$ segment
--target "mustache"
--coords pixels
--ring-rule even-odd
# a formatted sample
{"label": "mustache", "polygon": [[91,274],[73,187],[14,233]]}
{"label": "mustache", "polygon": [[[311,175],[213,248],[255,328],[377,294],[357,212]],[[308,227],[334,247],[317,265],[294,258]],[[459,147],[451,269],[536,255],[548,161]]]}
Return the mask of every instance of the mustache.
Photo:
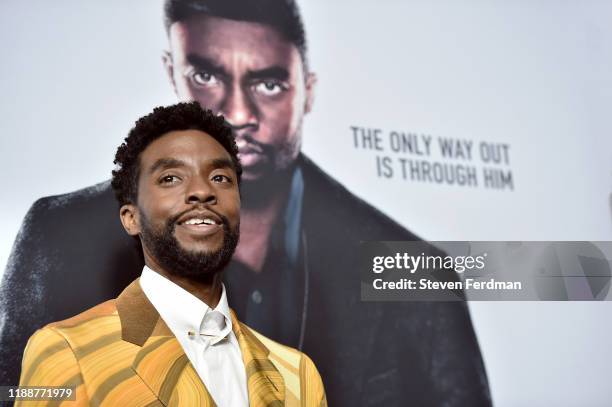
{"label": "mustache", "polygon": [[248,132],[242,133],[235,133],[236,143],[239,140],[243,140],[247,145],[242,149],[252,150],[261,154],[273,154],[274,150],[272,146],[261,142],[257,140]]}

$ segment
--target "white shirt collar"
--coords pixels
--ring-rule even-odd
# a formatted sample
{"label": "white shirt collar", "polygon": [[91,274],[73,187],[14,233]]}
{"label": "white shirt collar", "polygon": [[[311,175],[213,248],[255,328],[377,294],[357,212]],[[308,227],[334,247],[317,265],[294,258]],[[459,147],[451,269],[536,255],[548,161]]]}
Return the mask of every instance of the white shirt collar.
{"label": "white shirt collar", "polygon": [[205,303],[181,287],[151,269],[145,265],[140,280],[140,285],[146,295],[175,336],[200,336],[210,347],[226,338],[232,330],[232,321],[225,288],[222,284],[222,292],[220,300],[216,307],[212,309]]}

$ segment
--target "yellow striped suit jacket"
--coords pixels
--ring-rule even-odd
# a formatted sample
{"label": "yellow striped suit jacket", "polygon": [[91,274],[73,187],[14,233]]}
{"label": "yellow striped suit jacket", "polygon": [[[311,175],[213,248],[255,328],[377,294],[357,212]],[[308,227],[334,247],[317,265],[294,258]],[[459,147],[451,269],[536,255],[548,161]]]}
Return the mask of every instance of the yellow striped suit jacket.
{"label": "yellow striped suit jacket", "polygon": [[[141,289],[139,280],[135,280],[117,299],[108,301],[67,320],[50,324],[36,332],[30,339],[24,353],[20,386],[76,386],[76,401],[63,401],[62,406],[216,406],[212,398],[178,342]],[[238,340],[246,371],[250,407],[277,406],[327,406],[322,380],[312,361],[303,353],[270,340],[239,322],[232,313],[233,330]],[[16,406],[57,405],[61,403],[45,401],[33,402],[16,402]]]}

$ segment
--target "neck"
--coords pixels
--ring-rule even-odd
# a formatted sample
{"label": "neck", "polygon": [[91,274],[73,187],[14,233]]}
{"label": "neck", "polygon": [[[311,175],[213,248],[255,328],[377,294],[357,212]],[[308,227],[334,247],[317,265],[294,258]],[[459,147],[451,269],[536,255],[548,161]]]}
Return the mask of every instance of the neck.
{"label": "neck", "polygon": [[242,202],[240,231],[241,237],[234,258],[256,272],[260,272],[263,267],[268,251],[272,229],[281,216],[287,201],[293,173],[293,168],[286,171],[276,173],[262,181],[244,181],[242,187]]}
{"label": "neck", "polygon": [[201,278],[196,278],[181,276],[177,276],[167,271],[153,258],[144,250],[145,263],[149,268],[176,284],[196,297],[213,309],[217,306],[220,300],[222,291],[222,273],[218,272],[211,275],[204,276]]}

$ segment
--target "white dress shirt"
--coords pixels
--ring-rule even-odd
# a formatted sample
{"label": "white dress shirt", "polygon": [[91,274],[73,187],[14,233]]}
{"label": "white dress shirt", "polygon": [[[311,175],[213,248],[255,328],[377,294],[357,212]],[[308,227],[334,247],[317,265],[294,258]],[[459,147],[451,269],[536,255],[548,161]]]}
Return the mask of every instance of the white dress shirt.
{"label": "white dress shirt", "polygon": [[193,366],[215,402],[219,407],[242,407],[249,406],[246,373],[238,341],[232,330],[232,321],[224,285],[220,300],[215,309],[211,309],[208,305],[182,288],[146,266],[145,265],[140,280],[140,284],[145,294],[179,342]]}

